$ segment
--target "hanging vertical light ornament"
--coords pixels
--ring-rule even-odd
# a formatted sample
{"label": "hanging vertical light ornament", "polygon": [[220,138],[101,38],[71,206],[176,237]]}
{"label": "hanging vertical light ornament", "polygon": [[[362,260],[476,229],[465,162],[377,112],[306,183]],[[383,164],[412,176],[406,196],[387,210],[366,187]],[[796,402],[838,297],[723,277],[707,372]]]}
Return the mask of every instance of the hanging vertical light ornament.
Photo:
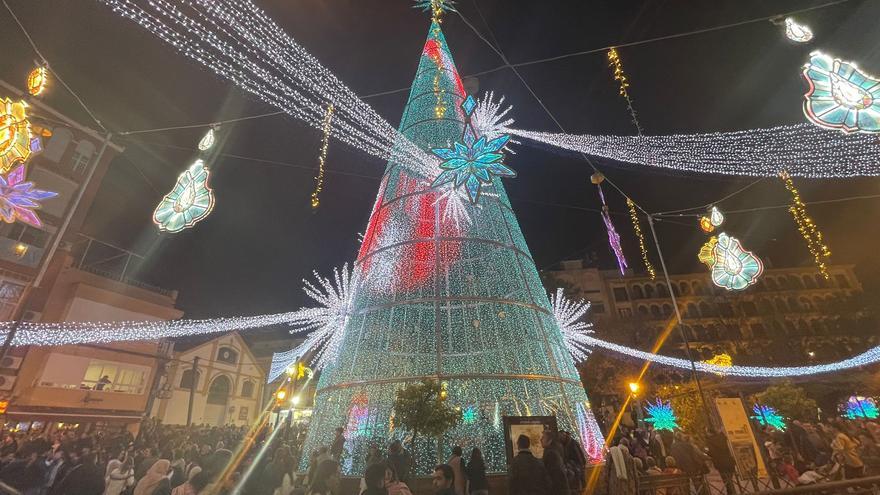
{"label": "hanging vertical light ornament", "polygon": [[602,204],[601,215],[607,231],[609,244],[616,257],[621,275],[624,275],[628,265],[623,252],[620,242],[620,236],[613,225],[601,186],[601,182],[604,181],[604,177],[601,173],[597,172],[591,176],[591,182],[597,186],[600,199]]}
{"label": "hanging vertical light ornament", "polygon": [[618,53],[616,48],[611,47],[606,55],[609,62],[609,66],[613,68],[613,79],[619,83],[619,95],[625,99],[627,104],[627,108],[631,116],[631,122],[636,128],[638,135],[641,136],[643,132],[632,103],[632,101],[627,89],[629,86],[628,80]]}
{"label": "hanging vertical light ornament", "polygon": [[319,163],[318,174],[315,178],[316,182],[315,188],[311,195],[311,205],[312,209],[317,209],[320,205],[320,194],[323,188],[324,177],[325,173],[325,167],[330,135],[332,118],[334,110],[333,104],[328,104],[326,113],[323,122],[323,135],[322,144],[319,157]]}
{"label": "hanging vertical light ornament", "polygon": [[638,239],[642,259],[646,270],[652,280],[656,279],[656,272],[654,267],[648,257],[644,235],[640,227],[640,224],[634,202],[631,199],[627,197],[626,201],[629,211],[634,231]]}
{"label": "hanging vertical light ornament", "polygon": [[780,176],[784,183],[786,188],[792,194],[792,203],[789,208],[790,213],[792,214],[800,232],[807,244],[808,249],[812,255],[821,275],[826,279],[830,278],[827,268],[826,262],[830,259],[831,251],[825,243],[821,232],[813,220],[808,214],[799,193],[787,171],[781,171]]}
{"label": "hanging vertical light ornament", "polygon": [[42,65],[35,68],[29,73],[26,84],[28,93],[33,96],[39,96],[45,90],[48,79],[48,71],[45,65]]}

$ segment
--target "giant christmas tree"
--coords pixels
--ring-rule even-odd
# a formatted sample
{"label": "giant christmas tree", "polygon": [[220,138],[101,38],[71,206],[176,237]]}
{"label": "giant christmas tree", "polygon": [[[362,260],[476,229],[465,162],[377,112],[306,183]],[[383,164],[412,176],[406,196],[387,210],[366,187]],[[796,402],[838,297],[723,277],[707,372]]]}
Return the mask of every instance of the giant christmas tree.
{"label": "giant christmas tree", "polygon": [[[386,445],[392,438],[405,439],[408,433],[394,424],[393,405],[397,389],[423,378],[439,379],[446,384],[449,402],[462,410],[463,422],[440,439],[419,437],[415,450],[420,475],[426,473],[439,459],[446,460],[453,445],[482,448],[489,471],[507,470],[501,417],[508,415],[555,415],[560,428],[574,433],[591,455],[597,456],[602,441],[572,360],[565,347],[539,276],[499,177],[490,176],[491,182],[483,185],[478,203],[457,202],[449,197],[453,182],[432,189],[430,180],[414,175],[392,161],[385,171],[355,267],[352,302],[336,361],[324,369],[317,387],[316,404],[304,452],[308,453],[332,441],[336,427],[345,427],[346,447],[342,470],[348,474],[362,474],[369,444]],[[462,107],[466,94],[439,24],[432,23],[400,125],[400,132],[423,149],[448,148],[461,139],[466,117]],[[456,206],[468,209],[469,219],[459,220],[452,213]]]}

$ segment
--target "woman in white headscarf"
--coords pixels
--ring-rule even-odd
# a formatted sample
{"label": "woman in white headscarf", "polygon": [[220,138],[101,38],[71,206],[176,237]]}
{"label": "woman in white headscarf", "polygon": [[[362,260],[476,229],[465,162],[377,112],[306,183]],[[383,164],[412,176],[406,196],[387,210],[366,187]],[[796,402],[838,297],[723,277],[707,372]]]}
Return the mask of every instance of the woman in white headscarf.
{"label": "woman in white headscarf", "polygon": [[159,459],[150,468],[146,475],[138,482],[134,490],[133,495],[170,495],[171,489],[169,476],[170,466],[170,461],[165,459]]}
{"label": "woman in white headscarf", "polygon": [[104,495],[120,495],[129,487],[134,484],[133,467],[133,463],[131,457],[124,463],[117,459],[113,459],[108,462],[107,468],[105,474],[105,488]]}

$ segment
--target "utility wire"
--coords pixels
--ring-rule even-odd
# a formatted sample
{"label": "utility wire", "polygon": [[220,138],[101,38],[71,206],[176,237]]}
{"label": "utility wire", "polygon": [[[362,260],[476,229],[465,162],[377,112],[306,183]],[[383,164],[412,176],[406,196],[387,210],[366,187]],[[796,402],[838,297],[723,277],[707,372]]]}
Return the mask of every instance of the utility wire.
{"label": "utility wire", "polygon": [[[511,69],[525,87],[563,134],[567,132],[560,122],[526,81],[515,67],[510,66]],[[458,10],[455,11],[466,25],[485,43],[500,57],[505,64],[510,65],[509,61],[499,46],[497,48],[479,32],[479,30]],[[496,39],[486,19],[482,14],[475,0],[473,2],[475,8],[482,19],[492,37]],[[601,173],[591,159],[585,153],[579,153],[581,157],[585,160],[596,173]],[[618,185],[614,183],[611,179],[605,176],[606,181],[623,196],[629,198]],[[633,200],[634,205],[645,214],[649,213]]]}
{"label": "utility wire", "polygon": [[[852,0],[838,0],[805,8],[721,25],[668,35],[660,36],[632,42],[621,43],[549,57],[511,64],[505,64],[489,69],[467,75],[464,77],[475,77],[500,71],[509,68],[522,67],[549,62],[585,55],[605,52],[611,48],[619,48],[643,45],[655,42],[692,36],[741,26],[755,23],[771,21],[775,19],[829,7],[845,3]],[[412,87],[406,87],[394,90],[384,91],[361,96],[362,99],[376,97],[408,91]]]}
{"label": "utility wire", "polygon": [[656,217],[696,210],[703,210],[726,200],[741,193],[764,180],[767,177],[761,177],[739,189],[715,201],[700,206],[656,213],[652,214]]}
{"label": "utility wire", "polygon": [[1,0],[4,6],[20,29],[36,54],[44,65],[73,97],[89,116],[93,120],[94,120],[103,131],[107,132],[109,131],[78,95],[64,80],[61,76],[51,65],[48,60],[41,52],[24,26],[9,5],[6,0]]}
{"label": "utility wire", "polygon": [[126,136],[138,134],[153,133],[162,132],[172,130],[199,128],[213,127],[227,124],[256,119],[284,114],[286,112],[280,111],[276,111],[265,113],[235,118],[199,124],[191,124],[158,128],[124,131],[117,134],[121,136]]}

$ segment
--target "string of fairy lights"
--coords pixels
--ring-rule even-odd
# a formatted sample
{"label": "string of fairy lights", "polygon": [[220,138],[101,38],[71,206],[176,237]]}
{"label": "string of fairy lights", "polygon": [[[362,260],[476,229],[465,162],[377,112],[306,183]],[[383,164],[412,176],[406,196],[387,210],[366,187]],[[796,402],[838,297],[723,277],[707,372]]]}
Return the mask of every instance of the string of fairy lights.
{"label": "string of fairy lights", "polygon": [[315,187],[311,195],[311,205],[312,209],[317,209],[320,205],[320,195],[323,189],[326,161],[328,151],[330,134],[334,108],[333,104],[328,104],[326,114],[322,125],[323,137],[318,162],[319,166],[317,175],[315,178],[316,182]]}
{"label": "string of fairy lights", "polygon": [[818,269],[821,275],[826,279],[830,278],[827,268],[826,261],[828,261],[831,255],[831,251],[825,243],[821,232],[815,222],[808,214],[806,210],[806,206],[802,200],[799,191],[795,186],[790,176],[787,172],[781,171],[780,176],[784,183],[787,190],[791,193],[792,201],[789,210],[797,224],[798,230],[803,237]]}

